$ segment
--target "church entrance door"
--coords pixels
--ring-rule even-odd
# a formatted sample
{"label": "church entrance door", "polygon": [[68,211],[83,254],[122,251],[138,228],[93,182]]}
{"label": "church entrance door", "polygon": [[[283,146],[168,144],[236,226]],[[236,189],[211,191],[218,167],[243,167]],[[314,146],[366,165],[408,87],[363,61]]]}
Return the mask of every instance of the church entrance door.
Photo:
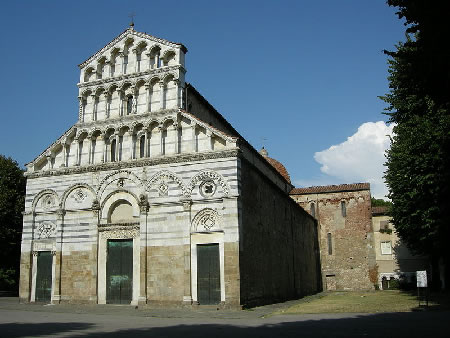
{"label": "church entrance door", "polygon": [[36,289],[35,301],[40,302],[51,302],[52,272],[52,265],[53,257],[50,251],[38,251],[37,262]]}
{"label": "church entrance door", "polygon": [[130,304],[132,299],[133,254],[133,240],[124,239],[126,240],[118,239],[110,239],[107,243],[106,284],[106,302],[109,304]]}
{"label": "church entrance door", "polygon": [[219,244],[199,244],[197,247],[197,287],[198,301],[200,305],[212,304],[216,304],[220,303],[221,299],[220,274],[219,248]]}

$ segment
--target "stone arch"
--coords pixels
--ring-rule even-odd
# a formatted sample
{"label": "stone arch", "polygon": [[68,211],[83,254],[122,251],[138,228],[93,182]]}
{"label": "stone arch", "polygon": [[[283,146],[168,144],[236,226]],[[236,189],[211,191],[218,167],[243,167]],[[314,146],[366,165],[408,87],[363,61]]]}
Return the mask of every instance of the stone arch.
{"label": "stone arch", "polygon": [[123,179],[127,179],[133,182],[139,190],[143,188],[144,184],[137,176],[130,171],[126,170],[120,170],[112,173],[108,175],[101,181],[99,186],[97,190],[97,195],[100,200],[102,199],[102,196],[104,192],[108,185],[117,180]]}
{"label": "stone arch", "polygon": [[[140,214],[139,201],[136,195],[129,191],[122,189],[111,192],[106,197],[101,204],[101,218],[106,220],[109,224],[111,220],[111,214],[118,205],[127,203],[131,206],[132,214],[131,214],[133,218],[139,217]],[[132,222],[132,219],[127,220]]]}
{"label": "stone arch", "polygon": [[72,185],[67,189],[66,189],[62,196],[60,206],[61,204],[61,208],[65,209],[66,205],[66,201],[68,197],[74,190],[78,188],[82,188],[86,189],[92,193],[94,200],[98,200],[97,195],[94,189],[89,185],[85,183],[77,183]]}
{"label": "stone arch", "polygon": [[32,204],[32,211],[35,212],[37,205],[37,204],[41,198],[42,198],[46,195],[49,195],[53,197],[55,199],[54,200],[51,206],[52,208],[60,205],[59,201],[59,197],[57,193],[52,189],[47,189],[40,191],[34,198]]}
{"label": "stone arch", "polygon": [[191,223],[191,232],[208,232],[216,230],[217,232],[221,227],[221,217],[218,212],[214,209],[208,208],[204,208],[198,212],[194,217]]}
{"label": "stone arch", "polygon": [[168,50],[167,50],[163,53],[162,57],[164,64],[164,66],[171,66],[174,62],[176,56],[176,52],[174,50],[170,49]]}
{"label": "stone arch", "polygon": [[183,195],[187,196],[188,192],[185,186],[182,181],[177,175],[172,172],[164,170],[157,173],[151,177],[146,186],[146,191],[149,191],[153,185],[154,186],[164,184],[165,184],[167,188],[159,186],[157,188],[159,191],[161,196],[167,192],[168,187],[166,183],[167,182],[172,181],[176,183],[177,183],[181,190]]}
{"label": "stone arch", "polygon": [[216,184],[221,186],[223,191],[223,195],[228,195],[230,190],[228,184],[224,178],[223,176],[216,172],[211,170],[203,170],[197,174],[191,179],[189,184],[188,187],[188,191],[189,195],[191,195],[194,188],[199,184],[204,183],[202,182],[212,181]]}

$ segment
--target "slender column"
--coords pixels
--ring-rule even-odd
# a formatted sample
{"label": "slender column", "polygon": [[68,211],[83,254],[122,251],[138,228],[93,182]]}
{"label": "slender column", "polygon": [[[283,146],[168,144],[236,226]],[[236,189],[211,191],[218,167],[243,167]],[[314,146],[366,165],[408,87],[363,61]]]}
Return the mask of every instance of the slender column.
{"label": "slender column", "polygon": [[[138,64],[137,49],[135,48],[133,48],[132,51],[133,56],[135,61],[134,66],[134,71],[136,74],[139,70],[138,69]],[[129,59],[128,61],[130,61]]]}
{"label": "slender column", "polygon": [[149,146],[148,142],[149,140],[148,136],[149,132],[146,130],[144,134],[144,147],[145,147],[144,151],[144,155],[145,157],[149,157],[148,150]]}
{"label": "slender column", "polygon": [[54,303],[59,303],[61,299],[61,289],[62,291],[61,284],[62,269],[63,247],[63,239],[64,221],[65,209],[57,209],[57,223],[59,238],[57,238],[57,245],[56,250],[59,251],[55,257],[56,261],[55,268],[55,284],[53,289],[54,291],[53,295],[53,299]]}
{"label": "slender column", "polygon": [[[120,66],[121,66],[120,69],[120,74],[116,74],[119,75],[125,74],[124,73],[124,53],[121,51],[119,51],[117,57],[121,59]],[[116,65],[116,71],[118,71],[117,66],[117,62]]]}
{"label": "slender column", "polygon": [[209,130],[207,128],[206,133],[208,140],[207,145],[208,143],[208,150],[213,150],[213,133]]}
{"label": "slender column", "polygon": [[175,101],[175,107],[181,107],[180,102],[179,104],[180,92],[179,94],[180,83],[178,79],[174,79],[173,82],[174,83],[176,96]]}
{"label": "slender column", "polygon": [[63,138],[61,142],[62,147],[63,159],[63,163],[59,166],[61,167],[65,167],[67,162],[66,156],[67,158],[67,152],[66,145],[67,139],[65,138]]}
{"label": "slender column", "polygon": [[159,84],[160,86],[160,108],[161,110],[164,109],[164,82],[161,81]]}
{"label": "slender column", "polygon": [[179,133],[178,134],[179,125],[175,123],[173,125],[173,138],[175,143],[174,146],[174,150],[175,154],[178,154],[180,152],[178,151],[179,139],[178,141]]}
{"label": "slender column", "polygon": [[160,62],[160,54],[159,52],[155,54],[155,68],[159,68]]}
{"label": "slender column", "polygon": [[92,139],[92,135],[88,135],[87,137],[88,141],[88,164],[90,164],[94,162],[91,160],[93,156],[92,151],[92,144],[93,140]]}
{"label": "slender column", "polygon": [[163,128],[164,127],[160,126],[158,128],[160,135],[160,151],[159,155],[163,155],[164,153],[164,146],[163,142],[164,142],[163,132]]}
{"label": "slender column", "polygon": [[103,143],[104,141],[103,150],[103,155],[102,162],[107,162],[107,139],[106,135],[103,135]]}
{"label": "slender column", "polygon": [[185,224],[184,226],[183,237],[185,238],[184,249],[184,284],[184,291],[183,302],[188,305],[192,304],[191,278],[191,233],[191,210],[192,200],[183,200],[183,216]]}
{"label": "slender column", "polygon": [[134,87],[133,87],[129,89],[131,89],[133,94],[132,107],[131,114],[136,114],[137,112],[138,93],[138,89]]}
{"label": "slender column", "polygon": [[123,110],[122,112],[123,107],[123,103],[122,92],[120,88],[117,88],[116,90],[118,94],[119,105],[118,110],[119,108],[119,116],[123,116]]}
{"label": "slender column", "polygon": [[104,106],[105,118],[109,118],[108,102],[109,100],[109,93],[105,91],[103,94],[104,96]]}
{"label": "slender column", "polygon": [[103,67],[103,73],[104,77],[110,77],[110,61],[106,60]]}
{"label": "slender column", "polygon": [[145,84],[146,100],[146,107],[145,112],[150,112],[150,86],[149,84]]}
{"label": "slender column", "polygon": [[147,57],[147,64],[148,70],[152,69],[151,60],[151,53],[149,52],[145,54]]}
{"label": "slender column", "polygon": [[[191,127],[191,152],[196,152],[197,150],[196,143],[197,145],[196,134],[196,124],[193,124]],[[192,121],[191,123],[193,123]]]}
{"label": "slender column", "polygon": [[128,158],[129,160],[133,159],[133,153],[134,149],[133,144],[133,135],[131,131],[127,131],[127,144],[129,144],[130,145]]}
{"label": "slender column", "polygon": [[119,132],[115,132],[116,147],[115,148],[115,158],[117,163],[119,160],[119,150],[120,146],[119,141],[120,143],[120,137]]}
{"label": "slender column", "polygon": [[74,141],[76,142],[77,148],[75,164],[77,166],[81,165],[80,164],[80,157],[81,159],[80,152],[80,142],[78,137],[75,137]]}
{"label": "slender column", "polygon": [[52,157],[50,152],[48,152],[46,153],[47,165],[47,170],[51,170],[52,168]]}
{"label": "slender column", "polygon": [[78,96],[79,104],[79,122],[84,122],[83,109],[83,98],[82,96]]}

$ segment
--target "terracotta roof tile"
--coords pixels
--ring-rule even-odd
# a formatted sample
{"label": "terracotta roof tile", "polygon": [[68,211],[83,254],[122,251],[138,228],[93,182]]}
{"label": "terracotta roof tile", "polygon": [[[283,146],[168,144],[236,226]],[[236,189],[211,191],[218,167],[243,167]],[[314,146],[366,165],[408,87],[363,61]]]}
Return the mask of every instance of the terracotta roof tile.
{"label": "terracotta roof tile", "polygon": [[287,182],[291,183],[290,176],[285,166],[278,161],[272,158],[263,155],[263,156],[279,173],[285,178]]}
{"label": "terracotta roof tile", "polygon": [[292,189],[290,193],[291,195],[300,194],[308,194],[325,193],[338,192],[353,191],[370,190],[370,183],[354,183],[352,184],[331,185],[323,186],[316,186],[301,188],[296,188]]}

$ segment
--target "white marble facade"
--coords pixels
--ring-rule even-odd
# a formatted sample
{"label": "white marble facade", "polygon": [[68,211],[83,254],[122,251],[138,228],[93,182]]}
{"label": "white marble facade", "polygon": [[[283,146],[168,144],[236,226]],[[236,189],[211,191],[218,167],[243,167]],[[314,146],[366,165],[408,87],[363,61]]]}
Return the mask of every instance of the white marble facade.
{"label": "white marble facade", "polygon": [[[239,280],[225,283],[227,271],[239,270],[238,263],[224,267],[224,250],[232,250],[228,244],[239,243],[239,185],[240,155],[244,157],[281,188],[289,191],[290,186],[246,143],[238,145],[238,137],[226,133],[198,118],[195,111],[185,112],[185,54],[187,50],[184,46],[137,32],[132,26],[80,65],[78,122],[67,131],[34,160],[27,164],[27,186],[22,247],[20,297],[22,301],[35,301],[36,277],[36,261],[39,251],[50,251],[53,256],[51,301],[105,303],[107,239],[130,239],[133,243],[133,276],[132,305],[151,302],[192,304],[197,301],[197,265],[195,248],[197,244],[218,243],[220,253],[221,303],[239,304]],[[168,253],[161,254],[165,247],[171,248]]]}

